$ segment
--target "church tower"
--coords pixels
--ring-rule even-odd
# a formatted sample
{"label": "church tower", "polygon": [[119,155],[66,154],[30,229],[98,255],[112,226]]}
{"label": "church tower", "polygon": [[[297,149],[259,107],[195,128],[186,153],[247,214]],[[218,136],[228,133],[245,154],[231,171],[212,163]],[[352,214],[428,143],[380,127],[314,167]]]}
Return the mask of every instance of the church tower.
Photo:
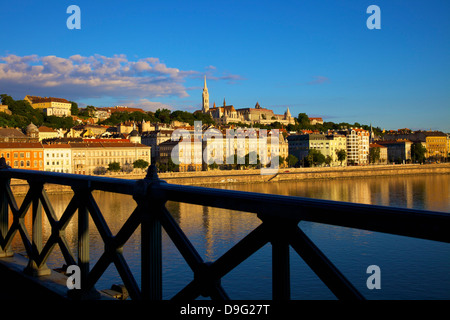
{"label": "church tower", "polygon": [[209,95],[206,83],[206,74],[204,80],[204,85],[202,97],[202,111],[205,113],[209,111]]}

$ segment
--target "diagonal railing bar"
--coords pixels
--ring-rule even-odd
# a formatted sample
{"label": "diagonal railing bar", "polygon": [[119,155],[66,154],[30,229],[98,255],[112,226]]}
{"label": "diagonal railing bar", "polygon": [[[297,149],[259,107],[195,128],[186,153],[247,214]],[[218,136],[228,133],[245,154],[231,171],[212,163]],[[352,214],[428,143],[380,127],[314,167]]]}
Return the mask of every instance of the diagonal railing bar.
{"label": "diagonal railing bar", "polygon": [[364,298],[359,292],[321,251],[304,233],[298,226],[293,230],[291,230],[288,234],[290,244],[293,248],[324,283],[336,296],[339,299],[363,300]]}
{"label": "diagonal railing bar", "polygon": [[67,206],[60,218],[59,221],[55,221],[55,225],[52,228],[52,234],[56,240],[67,265],[75,265],[76,263],[75,259],[65,236],[65,230],[72,218],[76,212],[78,207],[78,200],[76,195],[74,195]]}
{"label": "diagonal railing bar", "polygon": [[133,300],[142,300],[142,295],[139,286],[134,277],[122,254],[116,254],[114,257],[114,262],[115,266],[120,275],[122,280],[130,295]]}
{"label": "diagonal railing bar", "polygon": [[141,294],[138,285],[131,271],[122,254],[122,248],[129,238],[135,231],[141,222],[142,211],[140,206],[138,205],[117,234],[113,236],[96,203],[92,195],[93,194],[87,195],[89,200],[87,205],[94,221],[102,237],[105,244],[105,251],[90,272],[88,283],[89,288],[92,288],[111,263],[114,263],[130,295],[134,299],[141,299]]}
{"label": "diagonal railing bar", "polygon": [[53,207],[50,200],[49,199],[47,193],[45,189],[42,189],[42,190],[39,197],[40,200],[45,213],[46,213],[47,218],[52,228],[56,226],[58,220]]}
{"label": "diagonal railing bar", "polygon": [[165,206],[161,206],[162,213],[160,219],[163,227],[167,234],[170,238],[191,269],[194,273],[199,271],[199,269],[204,262],[200,255],[185,234],[181,229]]}
{"label": "diagonal railing bar", "polygon": [[181,301],[194,300],[198,298],[201,294],[201,289],[198,284],[199,283],[195,280],[191,280],[186,286],[174,295],[171,299],[171,300],[176,301]]}
{"label": "diagonal railing bar", "polygon": [[[247,235],[215,261],[211,263],[205,264],[198,262],[198,265],[204,267],[201,271],[197,273],[195,279],[172,298],[175,299],[185,299],[186,296],[198,298],[202,291],[202,283],[208,281],[217,282],[228,273],[269,242],[267,233],[268,231],[265,224],[263,223]],[[216,298],[223,297],[220,299],[228,299],[226,293],[220,285],[217,288],[219,295],[215,296]],[[203,279],[207,277],[207,281]]]}
{"label": "diagonal railing bar", "polygon": [[7,195],[7,199],[9,207],[13,215],[16,215],[19,210],[16,200],[12,192],[11,188],[10,183],[7,183],[5,186],[5,191]]}
{"label": "diagonal railing bar", "polygon": [[86,200],[86,205],[92,219],[97,228],[98,231],[106,246],[108,247],[110,240],[114,237],[102,214],[94,198],[93,197],[91,192],[86,192],[85,196]]}
{"label": "diagonal railing bar", "polygon": [[11,227],[12,230],[17,229],[20,235],[22,242],[24,245],[27,254],[32,260],[35,254],[32,243],[25,224],[25,217],[33,201],[36,197],[37,188],[31,185],[18,211],[13,214],[13,223]]}
{"label": "diagonal railing bar", "polygon": [[130,216],[128,218],[120,230],[119,230],[114,238],[115,243],[117,247],[123,247],[129,239],[139,226],[141,222],[142,218],[142,209],[140,205],[138,203],[138,205],[134,210]]}
{"label": "diagonal railing bar", "polygon": [[210,265],[211,273],[217,278],[221,278],[223,277],[261,248],[268,243],[269,239],[267,235],[268,230],[266,224],[262,223],[247,235]]}

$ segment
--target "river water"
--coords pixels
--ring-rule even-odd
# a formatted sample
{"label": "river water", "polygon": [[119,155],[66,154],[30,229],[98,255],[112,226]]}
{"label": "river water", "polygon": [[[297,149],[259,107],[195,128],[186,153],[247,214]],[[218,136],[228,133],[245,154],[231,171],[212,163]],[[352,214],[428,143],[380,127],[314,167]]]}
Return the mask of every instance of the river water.
{"label": "river water", "polygon": [[[450,299],[450,244],[307,222],[302,222],[298,225],[367,299]],[[300,182],[277,182],[264,184],[230,185],[221,187],[229,189],[372,204],[450,212],[450,175],[423,175],[419,176],[407,176],[304,181]],[[214,261],[260,224],[260,220],[253,214],[180,203],[168,202],[167,207],[205,261]],[[271,248],[269,243],[224,277],[221,283],[231,299],[271,299]],[[192,280],[193,274],[167,235],[163,231],[163,299],[169,299]],[[295,251],[291,250],[291,295],[293,300],[308,299],[336,299],[329,290],[301,259]],[[94,192],[94,196],[113,234],[117,233],[136,206],[131,196],[112,194],[104,192]],[[140,235],[139,227],[124,247],[124,255],[138,282],[140,282]],[[104,247],[100,236],[91,220],[91,236],[90,240],[91,268],[102,254]],[[123,283],[112,264],[96,285],[97,290],[108,289],[114,283]],[[368,289],[366,283],[369,276],[367,269],[372,264],[380,267],[380,289]],[[56,214],[60,217],[72,196],[68,194],[50,195]],[[66,230],[66,237],[76,257],[77,232],[76,215]],[[50,268],[61,267],[64,262],[57,245],[48,262]],[[17,234],[12,248],[17,252],[23,250]],[[49,224],[44,220],[44,242],[50,234]],[[31,214],[27,214],[26,224],[29,228]],[[17,198],[19,205],[23,198]]]}

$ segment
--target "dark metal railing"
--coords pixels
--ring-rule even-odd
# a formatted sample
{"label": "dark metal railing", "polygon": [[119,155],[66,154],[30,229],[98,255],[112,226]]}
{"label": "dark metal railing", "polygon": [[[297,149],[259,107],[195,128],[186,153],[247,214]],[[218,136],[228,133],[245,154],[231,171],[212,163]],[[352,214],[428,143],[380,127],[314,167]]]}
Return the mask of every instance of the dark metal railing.
{"label": "dark metal railing", "polygon": [[[450,243],[450,215],[445,213],[295,197],[169,184],[159,179],[153,166],[149,167],[147,178],[140,180],[130,180],[14,169],[8,168],[4,163],[0,169],[0,256],[11,255],[12,238],[19,232],[30,262],[25,271],[38,276],[48,274],[46,262],[54,247],[58,244],[67,265],[79,265],[81,272],[81,290],[73,290],[79,295],[95,297],[95,285],[110,264],[114,264],[131,298],[158,300],[162,299],[162,269],[161,236],[163,228],[194,273],[192,281],[175,295],[172,299],[196,299],[199,295],[216,299],[229,299],[221,284],[221,279],[228,273],[267,243],[272,246],[272,264],[273,300],[290,300],[290,250],[291,246],[335,295],[338,299],[365,299],[360,293],[306,235],[298,226],[301,220],[445,242]],[[214,262],[205,262],[165,206],[167,200],[255,213],[262,223]],[[114,237],[91,193],[96,190],[132,195],[138,205]],[[139,226],[141,227],[141,284],[137,283],[122,253],[123,246]],[[44,187],[45,183],[69,186],[73,189],[73,197],[58,221]],[[89,214],[92,219],[105,245],[102,255],[91,269],[89,263]],[[65,228],[78,210],[78,259],[74,258],[65,237]],[[29,189],[20,207],[16,203],[10,185],[10,179],[22,179],[28,181]],[[42,210],[44,211],[52,230],[48,241],[42,245]],[[33,225],[32,238],[29,238],[23,219],[32,206]],[[9,209],[12,214],[12,222],[9,228]]]}

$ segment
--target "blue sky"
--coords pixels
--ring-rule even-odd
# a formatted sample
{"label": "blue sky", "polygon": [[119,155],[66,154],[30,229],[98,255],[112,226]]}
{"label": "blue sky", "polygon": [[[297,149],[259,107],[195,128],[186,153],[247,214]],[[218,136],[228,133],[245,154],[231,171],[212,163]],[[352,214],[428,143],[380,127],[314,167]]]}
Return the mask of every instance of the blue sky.
{"label": "blue sky", "polygon": [[[26,94],[61,97],[78,102],[81,106],[89,104],[100,106],[126,105],[151,110],[162,107],[191,111],[200,109],[204,74],[207,78],[211,102],[233,104],[236,108],[253,107],[256,103],[282,114],[288,106],[293,115],[304,112],[311,116],[321,116],[327,121],[369,124],[387,129],[405,128],[450,131],[450,18],[450,2],[446,0],[417,1],[379,0],[232,1],[152,1],[81,1],[2,1],[0,25],[2,44],[0,48],[0,91],[21,100]],[[370,30],[366,27],[367,7],[373,4],[381,8],[381,30]],[[78,5],[81,10],[81,30],[68,30],[66,22],[70,15],[65,11],[69,5]]]}

